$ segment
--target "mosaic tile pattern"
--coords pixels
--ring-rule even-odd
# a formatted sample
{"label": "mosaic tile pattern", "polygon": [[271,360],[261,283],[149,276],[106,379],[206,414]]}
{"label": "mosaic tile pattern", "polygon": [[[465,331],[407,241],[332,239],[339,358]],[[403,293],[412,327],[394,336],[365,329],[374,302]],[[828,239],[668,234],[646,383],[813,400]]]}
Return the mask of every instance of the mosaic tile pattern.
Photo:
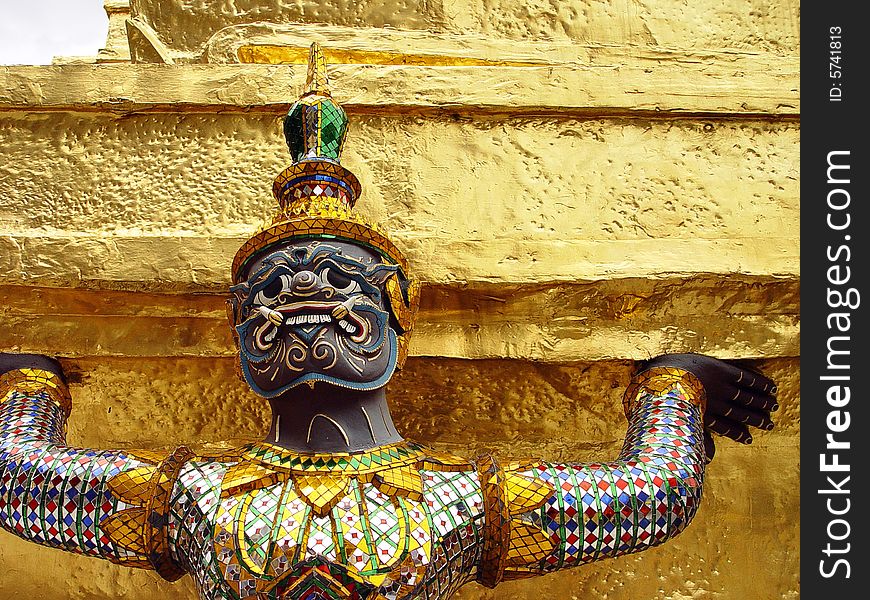
{"label": "mosaic tile pattern", "polygon": [[384,493],[379,484],[357,474],[348,478],[339,501],[322,517],[298,491],[294,478],[233,494],[221,494],[222,482],[239,463],[194,461],[187,464],[175,484],[168,526],[173,557],[192,574],[203,598],[247,598],[260,594],[273,599],[309,576],[310,569],[324,561],[333,565],[330,577],[354,581],[359,592],[378,593],[385,598],[444,598],[474,576],[480,553],[480,526],[483,516],[483,499],[475,472],[418,471],[423,493],[418,501],[405,497],[404,492]]}
{"label": "mosaic tile pattern", "polygon": [[[14,373],[4,375],[0,390],[0,526],[23,538],[48,546],[137,566],[147,565],[143,555],[118,546],[99,527],[100,521],[126,508],[109,490],[108,480],[116,475],[146,465],[125,453],[72,448],[65,445],[66,410],[56,399],[55,388],[7,385]],[[38,375],[31,379],[38,382]]]}
{"label": "mosaic tile pattern", "polygon": [[[0,409],[0,519],[5,529],[38,543],[164,572],[161,561],[193,576],[202,598],[301,598],[300,593],[326,598],[445,599],[471,579],[492,585],[501,580],[535,575],[641,550],[661,543],[683,530],[698,509],[705,461],[698,389],[672,373],[636,388],[628,404],[629,427],[623,451],[615,462],[582,464],[516,463],[503,466],[490,458],[477,465],[412,444],[394,445],[357,455],[299,456],[264,443],[247,446],[227,456],[207,458],[176,452],[157,465],[152,457],[141,460],[119,453],[67,448],[64,443],[65,410],[56,391],[31,383],[5,389]],[[140,519],[146,505],[150,511],[160,489],[167,490],[165,521],[150,524],[161,531],[143,536]],[[158,553],[153,539],[166,539],[167,557]],[[336,498],[319,507],[318,495]],[[172,480],[158,486],[161,476]]]}
{"label": "mosaic tile pattern", "polygon": [[310,49],[306,84],[302,97],[293,105],[284,121],[284,131],[288,146],[294,161],[300,161],[309,158],[325,158],[338,162],[348,123],[347,117],[342,107],[332,100],[329,88],[326,60],[319,46],[315,42]]}
{"label": "mosaic tile pattern", "polygon": [[391,468],[417,462],[425,455],[423,447],[412,442],[405,442],[380,447],[368,452],[349,454],[317,455],[302,455],[288,452],[269,443],[256,443],[245,447],[244,456],[278,467],[294,471],[312,472],[335,471],[347,471],[357,473],[367,473],[380,470],[388,464]]}
{"label": "mosaic tile pattern", "polygon": [[705,460],[701,408],[689,385],[673,381],[658,394],[641,387],[629,408],[629,427],[622,452],[617,460],[609,463],[572,464],[541,463],[523,473],[551,485],[556,491],[539,510],[521,516],[522,520],[547,532],[554,550],[544,556],[534,550],[514,558],[510,566],[518,575],[543,573],[600,559],[640,551],[661,543],[683,531],[697,511],[701,497]]}

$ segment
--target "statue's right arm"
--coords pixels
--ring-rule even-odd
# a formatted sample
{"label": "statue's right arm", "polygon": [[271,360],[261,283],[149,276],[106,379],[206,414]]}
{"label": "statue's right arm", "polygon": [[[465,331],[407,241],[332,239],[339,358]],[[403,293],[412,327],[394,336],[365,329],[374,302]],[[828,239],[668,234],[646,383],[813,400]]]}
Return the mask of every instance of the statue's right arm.
{"label": "statue's right arm", "polygon": [[[129,506],[112,491],[109,481],[121,474],[140,476],[143,481],[156,466],[123,452],[75,448],[67,445],[65,437],[66,423],[71,407],[69,392],[59,363],[44,356],[0,354],[0,526],[19,537],[44,545],[129,565],[150,568],[145,548],[125,547],[113,541],[112,532],[126,531],[123,523],[131,513],[121,514]],[[114,520],[114,528],[104,526]]]}
{"label": "statue's right arm", "polygon": [[[629,424],[623,448],[616,460],[590,463],[557,463],[541,462],[506,469],[506,497],[510,510],[510,544],[500,564],[505,579],[536,575],[624,554],[638,552],[667,541],[683,531],[694,516],[700,504],[705,467],[714,449],[706,428],[744,443],[752,442],[746,426],[772,429],[768,411],[777,409],[774,383],[760,374],[709,357],[690,355],[666,355],[653,360],[636,376],[626,392],[624,405]],[[538,506],[533,510],[521,512],[522,503]]]}

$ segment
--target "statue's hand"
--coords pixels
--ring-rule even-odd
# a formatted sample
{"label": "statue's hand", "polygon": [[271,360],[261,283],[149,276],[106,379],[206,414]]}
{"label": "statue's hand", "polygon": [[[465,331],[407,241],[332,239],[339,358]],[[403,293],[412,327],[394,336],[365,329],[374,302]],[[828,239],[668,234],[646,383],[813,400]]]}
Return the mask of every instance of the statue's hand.
{"label": "statue's hand", "polygon": [[776,411],[779,406],[776,399],[776,387],[773,381],[758,372],[700,354],[669,354],[654,358],[644,365],[643,370],[655,367],[675,367],[691,372],[700,380],[706,392],[707,405],[704,417],[705,429],[705,445],[708,459],[712,459],[715,449],[710,431],[746,444],[753,442],[748,427],[770,430],[775,426],[770,417],[770,411]]}
{"label": "statue's hand", "polygon": [[44,370],[58,375],[61,379],[65,380],[62,368],[56,359],[41,355],[33,354],[22,354],[4,353],[0,352],[0,375],[10,371],[25,368],[31,368]]}

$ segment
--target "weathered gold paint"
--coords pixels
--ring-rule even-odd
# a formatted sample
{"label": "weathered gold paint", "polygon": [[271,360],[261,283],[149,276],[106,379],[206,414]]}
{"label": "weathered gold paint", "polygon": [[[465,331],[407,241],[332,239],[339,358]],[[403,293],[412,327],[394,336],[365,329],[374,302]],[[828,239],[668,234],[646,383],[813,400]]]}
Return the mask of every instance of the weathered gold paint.
{"label": "weathered gold paint", "polygon": [[109,22],[105,47],[98,52],[97,62],[105,63],[114,62],[124,62],[130,60],[130,48],[127,40],[125,20],[130,16],[130,7],[129,0],[104,0],[104,6]]}
{"label": "weathered gold paint", "polygon": [[[239,48],[261,62],[296,62],[296,51],[317,40],[333,53],[330,74],[337,99],[347,107],[352,127],[343,160],[364,183],[360,211],[388,225],[424,283],[423,306],[410,360],[389,388],[398,426],[410,437],[466,455],[484,451],[561,460],[607,458],[617,454],[625,428],[619,401],[636,359],[667,351],[701,351],[725,358],[765,358],[756,364],[778,380],[782,400],[775,431],[758,433],[751,447],[720,441],[697,519],[678,539],[648,552],[489,590],[472,585],[459,595],[463,600],[540,598],[693,599],[799,598],[799,366],[799,3],[757,0],[680,2],[649,0],[335,2],[331,0],[233,2],[154,0],[109,0],[110,36],[97,61],[117,64],[0,68],[0,349],[59,353],[71,378],[74,400],[69,440],[85,446],[166,448],[193,440],[223,448],[264,432],[267,409],[235,378],[222,304],[234,250],[272,210],[271,180],[288,163],[278,120],[304,83],[304,68],[240,63]],[[115,599],[194,598],[191,581],[170,585],[153,575],[39,547],[3,534],[0,544],[0,597]]]}
{"label": "weathered gold paint", "polygon": [[[799,116],[799,62],[774,56],[708,57],[695,60],[695,54],[656,51],[620,53],[600,65],[570,63],[525,68],[485,67],[372,66],[338,65],[329,69],[333,88],[344,91],[337,97],[349,113],[404,114],[431,116],[433,112],[461,115],[471,114],[573,116],[589,118],[612,115],[678,116],[682,114],[795,119]],[[154,64],[75,65],[44,67],[0,67],[0,110],[69,110],[126,114],[145,111],[176,112],[269,112],[277,117],[289,107],[288,99],[299,95],[304,81],[305,68],[281,65],[192,65],[170,69]],[[733,80],[735,71],[745,75]],[[698,61],[706,67],[698,71]]]}

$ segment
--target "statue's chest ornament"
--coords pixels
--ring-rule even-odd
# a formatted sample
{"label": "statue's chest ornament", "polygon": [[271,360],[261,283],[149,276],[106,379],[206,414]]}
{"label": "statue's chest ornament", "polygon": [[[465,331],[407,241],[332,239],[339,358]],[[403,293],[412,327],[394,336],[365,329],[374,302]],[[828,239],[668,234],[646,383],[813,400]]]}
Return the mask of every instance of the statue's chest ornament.
{"label": "statue's chest ornament", "polygon": [[[265,597],[305,597],[316,590],[324,598],[370,598],[402,596],[419,585],[432,557],[432,542],[439,537],[438,525],[432,519],[439,513],[438,499],[426,492],[425,473],[451,472],[449,478],[468,490],[464,510],[470,515],[483,509],[473,465],[462,459],[430,451],[414,444],[402,443],[359,454],[299,455],[264,443],[246,447],[239,462],[227,471],[222,481],[220,506],[215,519],[214,552],[225,581],[241,598],[257,595]],[[463,500],[450,499],[462,511]]]}
{"label": "statue's chest ornament", "polygon": [[[308,600],[388,600],[415,595],[435,572],[442,573],[449,547],[463,546],[454,536],[480,543],[478,580],[485,585],[531,574],[526,565],[548,556],[554,548],[550,536],[532,516],[553,494],[552,486],[526,474],[532,463],[516,463],[501,467],[491,459],[472,462],[411,443],[400,443],[357,454],[301,455],[262,442],[205,462],[229,465],[220,482],[220,494],[205,494],[219,503],[215,512],[207,509],[213,524],[203,531],[204,555],[190,556],[197,580],[231,598],[304,598]],[[135,565],[154,568],[167,579],[176,579],[184,573],[171,554],[168,522],[172,493],[182,466],[194,456],[183,447],[166,457],[137,455],[147,465],[115,476],[108,482],[113,494],[130,506],[100,524],[103,531],[120,546],[134,553]]]}

